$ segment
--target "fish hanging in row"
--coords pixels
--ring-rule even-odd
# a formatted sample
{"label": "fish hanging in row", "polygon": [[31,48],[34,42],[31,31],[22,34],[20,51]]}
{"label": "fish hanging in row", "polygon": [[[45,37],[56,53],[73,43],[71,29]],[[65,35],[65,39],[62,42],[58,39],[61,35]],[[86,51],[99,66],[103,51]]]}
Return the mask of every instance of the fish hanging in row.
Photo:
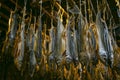
{"label": "fish hanging in row", "polygon": [[11,11],[10,16],[8,23],[8,31],[6,35],[6,39],[3,46],[2,51],[3,52],[9,51],[7,50],[9,47],[13,47],[14,46],[14,42],[16,35],[16,33],[18,29],[19,24],[18,20],[19,14],[17,12],[17,6],[14,11]]}
{"label": "fish hanging in row", "polygon": [[49,31],[50,39],[49,48],[49,52],[50,54],[49,59],[50,61],[54,60],[55,56],[55,41],[56,43],[55,38],[56,40],[55,35],[55,27],[54,29],[53,24],[51,28]]}
{"label": "fish hanging in row", "polygon": [[100,21],[101,17],[101,13],[100,10],[97,14],[96,19],[96,23],[98,31],[97,30],[98,34],[97,32],[98,36],[99,46],[99,54],[101,59],[104,64],[105,64],[107,59],[107,55],[105,49],[105,48],[102,41],[103,37],[102,39],[103,30],[101,25],[102,25]]}
{"label": "fish hanging in row", "polygon": [[17,10],[13,11],[11,11],[11,13],[9,21],[9,25],[10,31],[9,38],[11,45],[14,45],[13,42],[14,44],[14,40],[16,35],[18,24],[18,17]]}
{"label": "fish hanging in row", "polygon": [[62,15],[64,14],[60,14],[60,11],[58,11],[57,20],[58,18],[57,27],[56,38],[57,44],[56,42],[56,47],[55,51],[56,49],[55,53],[55,57],[57,60],[57,62],[59,65],[62,60],[62,53],[65,51],[62,51],[63,45],[62,47],[63,43],[62,45],[62,39],[64,38],[62,38],[64,27],[62,23]]}
{"label": "fish hanging in row", "polygon": [[110,35],[108,31],[107,25],[105,21],[101,19],[102,24],[104,29],[104,34],[103,32],[104,37],[103,38],[103,42],[105,47],[106,53],[107,51],[108,59],[107,58],[108,62],[108,63],[111,67],[113,63],[113,47],[111,41],[112,40]]}
{"label": "fish hanging in row", "polygon": [[14,53],[19,55],[15,57],[14,61],[18,69],[18,70],[22,70],[21,69],[23,62],[24,54],[25,48],[25,44],[24,46],[25,38],[24,40],[25,36],[24,34],[25,32],[25,22],[26,8],[26,2],[25,5],[23,9],[23,15],[21,24],[20,28],[21,26],[20,38],[20,42],[18,44],[18,48],[17,46],[18,50],[17,53]]}
{"label": "fish hanging in row", "polygon": [[66,29],[66,55],[65,59],[66,57],[66,62],[69,64],[72,60],[72,56],[70,52],[71,52],[70,49],[71,41],[70,43],[71,35],[70,27],[71,25],[70,24],[72,23],[72,19],[71,17],[68,21],[68,23]]}
{"label": "fish hanging in row", "polygon": [[29,65],[30,76],[32,77],[34,74],[37,62],[36,61],[35,53],[34,49],[35,37],[35,33],[36,21],[36,17],[34,17],[34,24],[30,26],[30,42],[29,55],[29,63],[28,67]]}
{"label": "fish hanging in row", "polygon": [[[70,48],[72,55],[72,59],[75,65],[76,66],[77,66],[79,61],[78,58],[78,54],[77,47],[78,49],[77,44],[77,31],[75,30],[75,26],[72,27],[73,31],[73,34],[71,36],[71,41],[72,39],[71,44],[71,50]],[[75,22],[72,24],[75,25]],[[75,20],[74,19],[74,21],[75,21]]]}
{"label": "fish hanging in row", "polygon": [[40,59],[42,55],[42,19],[41,21],[42,15],[42,0],[40,0],[39,4],[40,2],[40,14],[38,18],[38,34],[37,32],[38,36],[37,34],[38,39],[38,43],[37,41],[38,47],[37,46],[38,50],[36,54],[37,54],[37,63],[39,66],[40,62],[41,59]]}

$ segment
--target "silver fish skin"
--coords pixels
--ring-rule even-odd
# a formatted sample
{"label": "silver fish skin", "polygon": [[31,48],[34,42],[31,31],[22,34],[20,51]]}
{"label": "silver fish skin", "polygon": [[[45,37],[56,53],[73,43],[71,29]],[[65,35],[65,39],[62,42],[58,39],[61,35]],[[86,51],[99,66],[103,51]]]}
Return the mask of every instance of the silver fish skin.
{"label": "silver fish skin", "polygon": [[24,46],[25,38],[24,40],[25,36],[24,34],[25,32],[25,18],[26,10],[26,6],[25,4],[23,11],[23,15],[22,19],[21,26],[20,38],[21,42],[19,44],[19,48],[18,52],[19,50],[19,54],[15,59],[15,60],[18,66],[17,67],[20,71],[23,63],[24,53],[24,48],[25,44]]}
{"label": "silver fish skin", "polygon": [[50,32],[49,30],[50,38],[49,49],[49,53],[51,53],[49,57],[49,60],[53,60],[55,56],[55,34],[54,27],[51,27]]}
{"label": "silver fish skin", "polygon": [[15,37],[17,31],[18,23],[17,18],[18,20],[18,13],[17,15],[16,11],[11,11],[9,22],[10,34],[9,36],[10,44],[13,45]]}
{"label": "silver fish skin", "polygon": [[104,33],[103,30],[104,32],[103,27],[101,23],[101,19],[100,21],[101,17],[101,13],[100,10],[97,14],[96,19],[97,31],[99,44],[99,54],[101,58],[101,59],[105,64],[108,56],[107,57],[107,53],[103,44],[102,38],[103,40],[102,34]]}
{"label": "silver fish skin", "polygon": [[56,50],[55,56],[57,60],[58,65],[62,60],[62,33],[64,29],[64,27],[60,18],[60,16],[56,17],[58,18],[57,29],[56,37],[57,35],[56,40],[57,38],[56,42],[57,40],[56,47],[57,47]]}
{"label": "silver fish skin", "polygon": [[66,62],[69,63],[72,61],[72,57],[70,51],[70,37],[71,39],[70,32],[70,23],[71,23],[69,19],[66,31]]}
{"label": "silver fish skin", "polygon": [[34,51],[31,51],[30,54],[30,61],[29,66],[30,76],[33,77],[35,71],[36,65],[37,64]]}
{"label": "silver fish skin", "polygon": [[38,33],[37,32],[38,36],[37,34],[38,39],[38,43],[37,41],[38,46],[37,57],[37,64],[40,64],[40,59],[42,55],[42,23],[40,15],[38,21],[39,22]]}
{"label": "silver fish skin", "polygon": [[77,38],[76,40],[77,30],[76,32],[75,27],[73,27],[73,61],[74,59],[76,64],[78,62],[78,58],[77,45]]}
{"label": "silver fish skin", "polygon": [[106,52],[107,50],[108,59],[108,63],[109,61],[112,66],[114,58],[113,52],[113,48],[111,40],[112,40],[110,34],[109,34],[107,25],[105,21],[104,20],[100,21],[103,23],[104,29],[104,35],[103,40],[105,48]]}

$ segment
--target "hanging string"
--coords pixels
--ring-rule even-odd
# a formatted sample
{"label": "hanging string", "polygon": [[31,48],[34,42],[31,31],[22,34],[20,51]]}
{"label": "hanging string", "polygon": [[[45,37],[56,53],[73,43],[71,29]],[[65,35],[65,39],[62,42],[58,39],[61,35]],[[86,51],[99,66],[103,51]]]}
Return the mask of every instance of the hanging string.
{"label": "hanging string", "polygon": [[42,0],[39,1],[40,7],[40,19],[42,15]]}
{"label": "hanging string", "polygon": [[80,12],[81,14],[81,0],[79,0],[79,4]]}
{"label": "hanging string", "polygon": [[[66,0],[66,11],[68,14],[69,4],[68,6],[68,1]],[[66,19],[66,24],[65,29],[67,29],[69,17],[69,14]]]}
{"label": "hanging string", "polygon": [[119,24],[120,22],[120,4],[119,0],[115,0],[116,4],[117,8],[118,6],[117,12],[119,19]]}
{"label": "hanging string", "polygon": [[92,1],[90,0],[90,5],[95,16],[96,16],[96,14]]}
{"label": "hanging string", "polygon": [[113,21],[113,26],[117,25],[116,24],[113,16],[111,10],[107,1],[108,0],[105,0],[107,7],[110,13],[111,17]]}
{"label": "hanging string", "polygon": [[15,7],[15,12],[17,10],[18,4],[17,5],[18,1],[19,0],[16,0]]}
{"label": "hanging string", "polygon": [[[53,13],[55,2],[55,0],[54,0],[52,6],[51,4],[52,11],[51,9],[51,14],[53,17]],[[51,27],[53,27],[53,18],[51,18]]]}
{"label": "hanging string", "polygon": [[90,0],[88,0],[88,10],[89,18],[89,22],[93,22],[92,13],[92,11],[90,5]]}
{"label": "hanging string", "polygon": [[86,9],[87,3],[86,2],[88,1],[85,0],[83,1],[84,5],[84,10],[85,14],[86,22],[88,22],[87,19],[87,9],[86,11],[87,7]]}
{"label": "hanging string", "polygon": [[97,1],[97,12],[99,12],[99,4],[98,0]]}
{"label": "hanging string", "polygon": [[26,8],[27,0],[24,0],[24,4],[23,13],[23,22],[25,18],[24,18],[26,14]]}

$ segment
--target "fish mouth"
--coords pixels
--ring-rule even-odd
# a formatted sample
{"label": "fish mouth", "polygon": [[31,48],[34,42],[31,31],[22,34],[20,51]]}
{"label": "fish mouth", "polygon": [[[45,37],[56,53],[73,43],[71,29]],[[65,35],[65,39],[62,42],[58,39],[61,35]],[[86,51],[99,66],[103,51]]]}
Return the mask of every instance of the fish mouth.
{"label": "fish mouth", "polygon": [[100,56],[100,60],[103,64],[107,65],[107,54],[105,53],[101,53]]}
{"label": "fish mouth", "polygon": [[55,58],[52,53],[51,55],[50,53],[49,60],[51,62],[53,62]]}
{"label": "fish mouth", "polygon": [[68,64],[72,61],[72,57],[69,55],[68,54],[65,58],[66,60],[67,65]]}

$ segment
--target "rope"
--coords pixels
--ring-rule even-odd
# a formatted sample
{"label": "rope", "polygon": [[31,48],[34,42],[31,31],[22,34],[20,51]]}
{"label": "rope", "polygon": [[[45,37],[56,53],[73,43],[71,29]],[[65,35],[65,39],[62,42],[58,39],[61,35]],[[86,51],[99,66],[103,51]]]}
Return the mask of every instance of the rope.
{"label": "rope", "polygon": [[90,4],[92,8],[92,10],[96,17],[96,13],[94,8],[93,5],[92,1],[90,0]]}
{"label": "rope", "polygon": [[107,7],[110,12],[110,14],[113,20],[114,26],[116,24],[113,16],[111,10],[107,1],[108,0],[105,0],[106,2]]}

